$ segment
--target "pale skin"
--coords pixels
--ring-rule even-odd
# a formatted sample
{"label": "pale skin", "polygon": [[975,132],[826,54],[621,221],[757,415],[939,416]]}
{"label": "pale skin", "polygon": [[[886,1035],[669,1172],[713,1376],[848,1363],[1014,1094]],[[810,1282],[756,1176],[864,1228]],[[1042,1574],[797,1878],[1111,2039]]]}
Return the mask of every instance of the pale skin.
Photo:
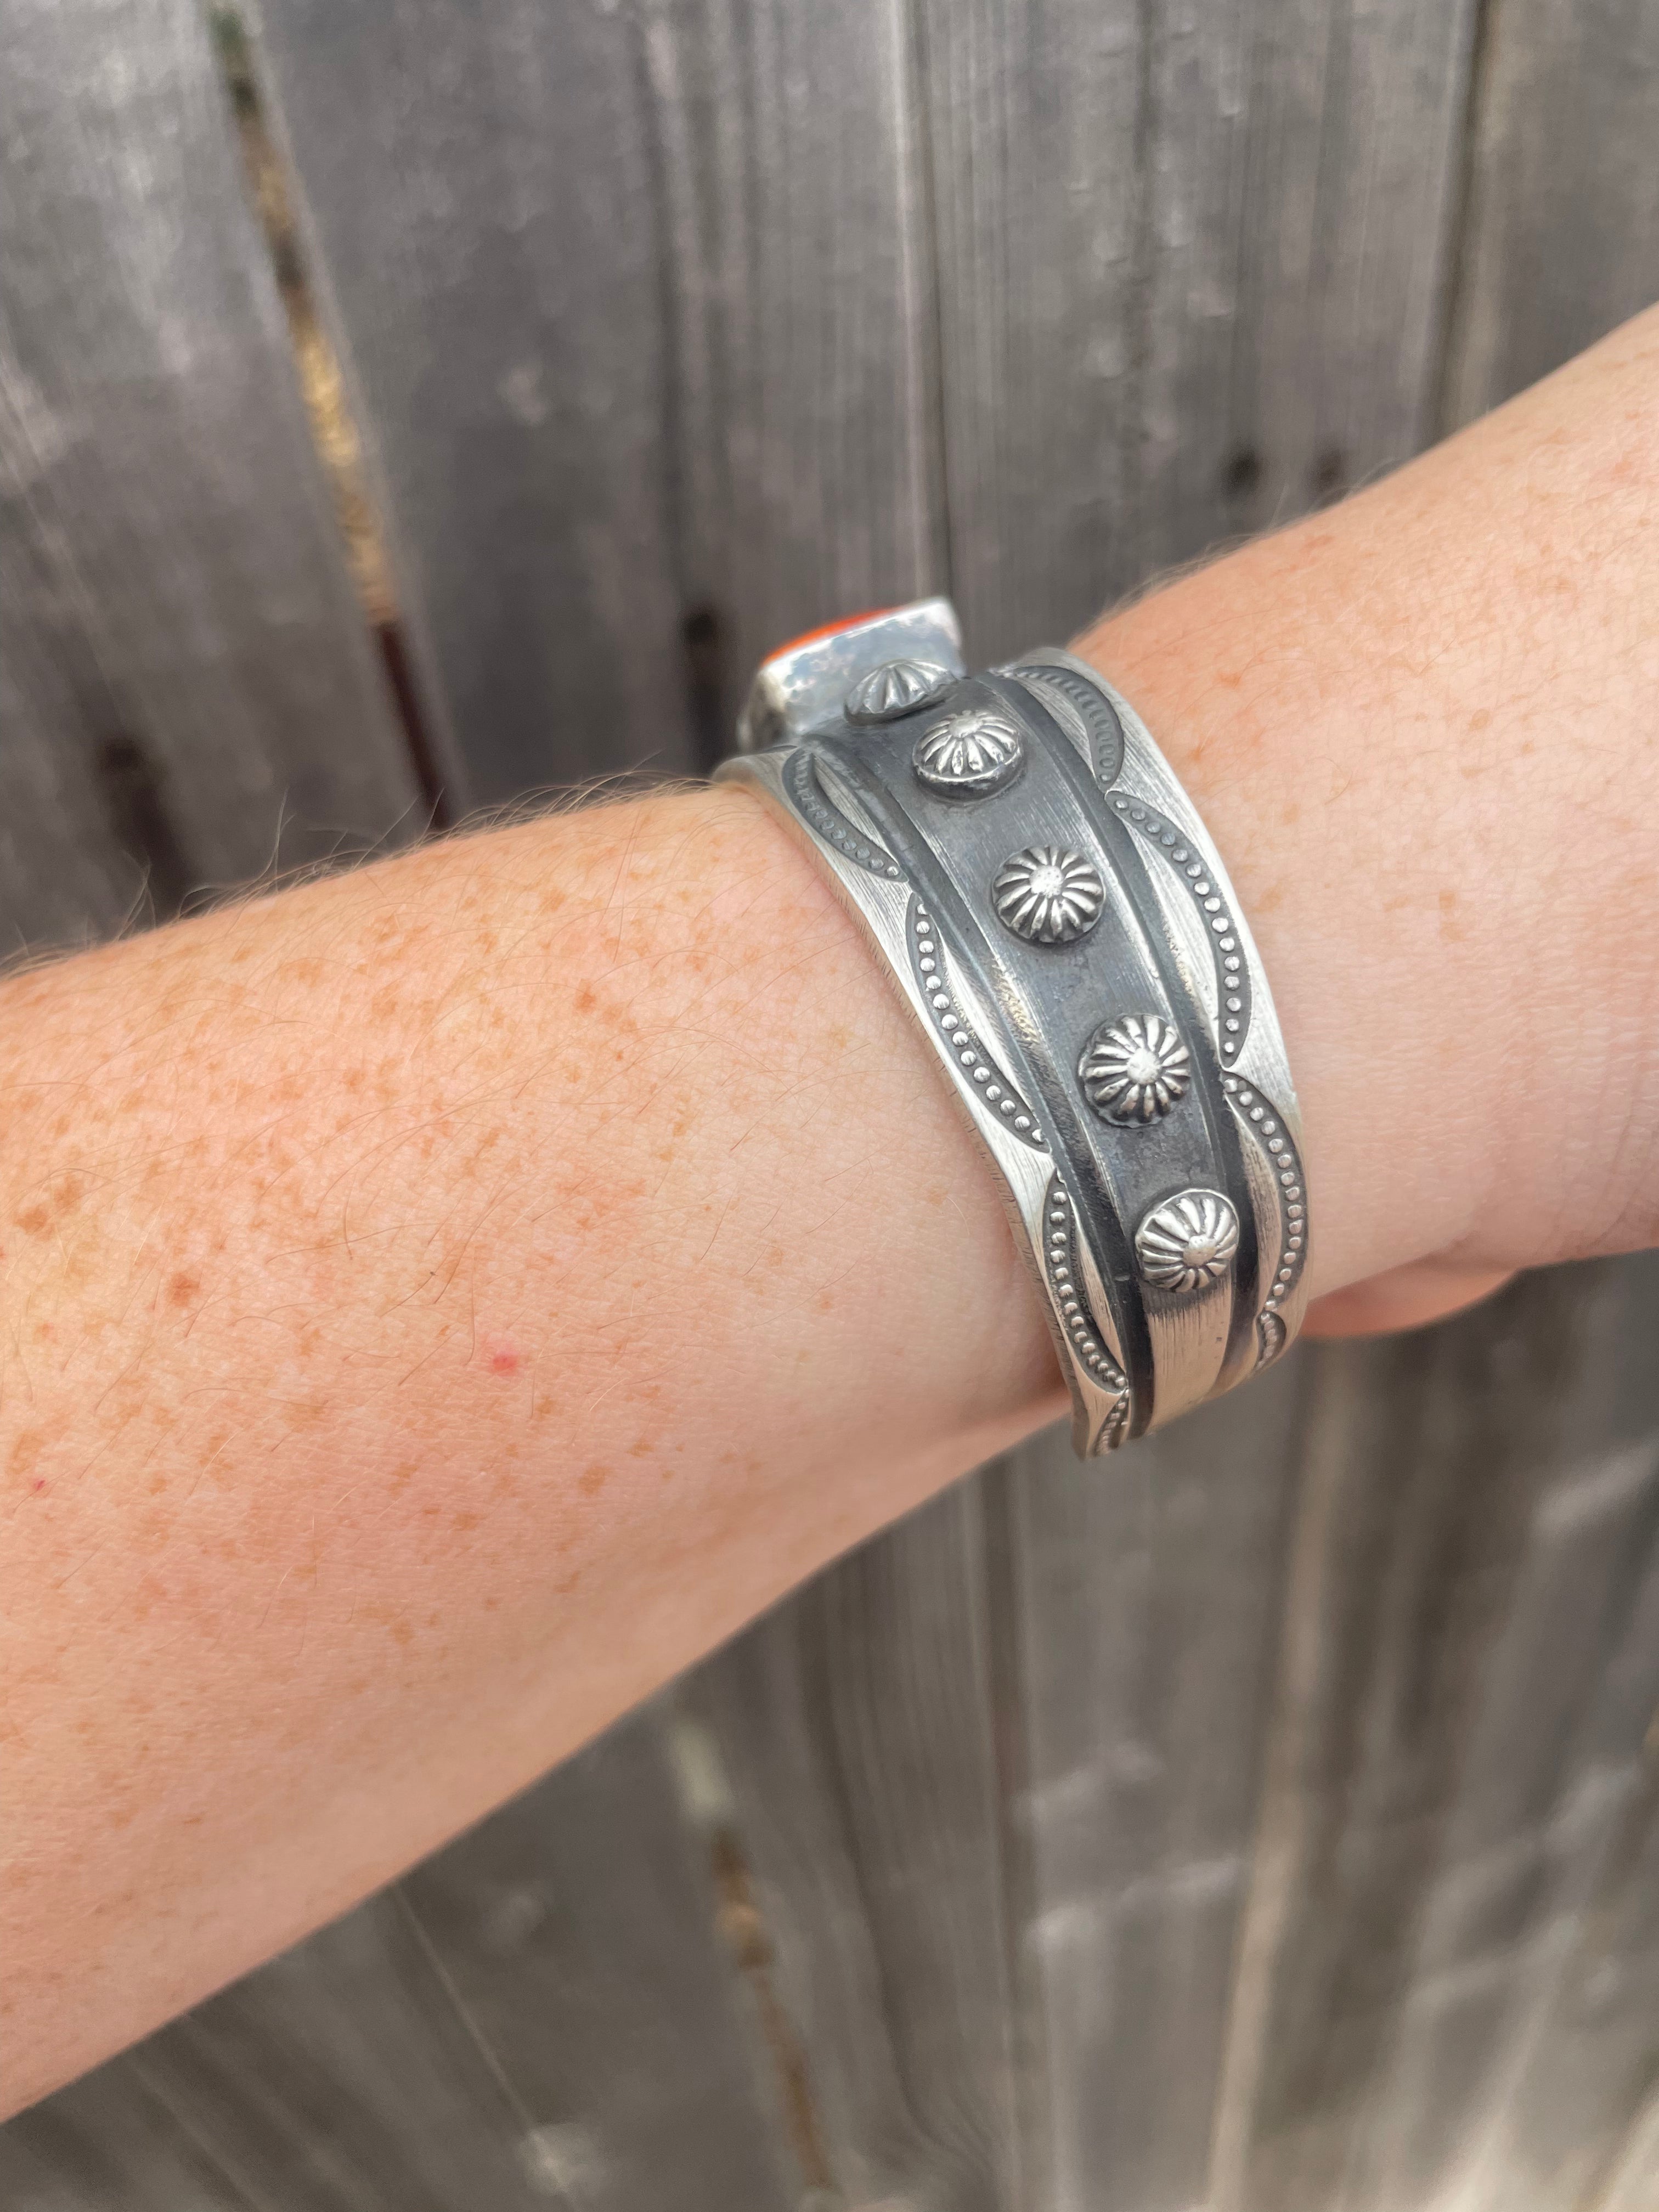
{"label": "pale skin", "polygon": [[[3,2057],[8,2106],[29,2101],[349,1905],[540,1772],[847,1546],[1063,1408],[1052,1349],[988,1169],[872,957],[806,860],[748,793],[665,793],[453,841],[13,977],[0,992],[3,1647]],[[1514,1268],[1659,1240],[1659,317],[1647,316],[1483,424],[1334,511],[1255,544],[1103,622],[1081,645],[1140,708],[1217,836],[1273,978],[1305,1115],[1316,1327],[1357,1331],[1419,1322],[1483,1294]]]}

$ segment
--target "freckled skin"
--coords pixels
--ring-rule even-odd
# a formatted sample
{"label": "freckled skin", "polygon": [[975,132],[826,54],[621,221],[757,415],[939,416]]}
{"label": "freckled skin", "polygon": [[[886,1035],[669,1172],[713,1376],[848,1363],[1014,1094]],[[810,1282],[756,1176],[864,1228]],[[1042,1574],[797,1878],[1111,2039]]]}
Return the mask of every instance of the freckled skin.
{"label": "freckled skin", "polygon": [[[1,2062],[12,2102],[36,2096],[346,1906],[535,1777],[814,1570],[1060,1407],[1049,1342],[996,1191],[921,1040],[825,884],[746,793],[668,793],[460,840],[211,915],[0,983],[0,1205],[6,1307],[0,1332]],[[1659,319],[1650,318],[1425,462],[1136,605],[1084,641],[1149,719],[1212,827],[1261,939],[1305,1107],[1315,1279],[1328,1327],[1417,1322],[1482,1291],[1511,1267],[1659,1235],[1659,981],[1650,920],[1659,617]],[[1573,1036],[1573,1085],[1536,1046],[1555,1021]],[[1608,1020],[1582,1022],[1583,974],[1593,963]]]}

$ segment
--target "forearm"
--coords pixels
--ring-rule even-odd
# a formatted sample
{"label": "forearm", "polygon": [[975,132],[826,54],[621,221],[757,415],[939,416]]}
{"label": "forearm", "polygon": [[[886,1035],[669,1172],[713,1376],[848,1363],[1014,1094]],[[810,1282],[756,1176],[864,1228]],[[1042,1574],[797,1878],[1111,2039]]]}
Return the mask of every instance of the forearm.
{"label": "forearm", "polygon": [[1324,1328],[1391,1324],[1451,1304],[1511,1268],[1659,1242],[1659,310],[1654,310],[1495,415],[1343,506],[1256,544],[1099,625],[1084,642],[1168,743],[1230,866],[1272,978],[1306,1121],[1316,1292],[1341,1290],[1310,1319]]}
{"label": "forearm", "polygon": [[0,2040],[24,2096],[338,1910],[574,1746],[816,1565],[1024,1427],[1057,1378],[987,1171],[842,913],[789,842],[745,796],[702,792],[580,813],[440,847],[15,981],[0,1022],[14,1051],[5,1127],[9,1743],[0,1795],[20,1862],[5,1883],[4,1997],[23,2009]]}
{"label": "forearm", "polygon": [[[1061,1403],[1046,1334],[984,1164],[866,946],[807,862],[746,793],[661,796],[445,845],[12,981],[0,1015],[13,1070],[3,1107],[9,1730],[1,1789],[15,1847],[3,1947],[14,2100],[34,2094],[362,1893],[571,1748],[800,1577]],[[1652,823],[1656,339],[1639,328],[1553,388],[1344,508],[1206,571],[1103,627],[1089,647],[1144,712],[1218,836],[1273,975],[1305,1109],[1316,1292],[1423,1259],[1487,1272],[1655,1233]]]}

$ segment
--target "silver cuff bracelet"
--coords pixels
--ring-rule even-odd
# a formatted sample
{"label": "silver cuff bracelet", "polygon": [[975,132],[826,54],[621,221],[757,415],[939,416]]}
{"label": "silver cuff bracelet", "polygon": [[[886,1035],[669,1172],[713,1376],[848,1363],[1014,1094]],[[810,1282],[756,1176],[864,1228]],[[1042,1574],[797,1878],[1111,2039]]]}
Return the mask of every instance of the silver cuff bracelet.
{"label": "silver cuff bracelet", "polygon": [[879,951],[1006,1184],[1010,1209],[1044,1296],[1073,1397],[1077,1450],[1099,1455],[1231,1387],[1278,1357],[1301,1325],[1308,1242],[1298,1110],[1264,971],[1220,860],[1196,813],[1133,710],[1082,660],[1046,649],[978,676],[966,673],[954,610],[938,599],[812,634],[763,664],[738,727],[739,753],[718,772],[757,787],[814,854]]}

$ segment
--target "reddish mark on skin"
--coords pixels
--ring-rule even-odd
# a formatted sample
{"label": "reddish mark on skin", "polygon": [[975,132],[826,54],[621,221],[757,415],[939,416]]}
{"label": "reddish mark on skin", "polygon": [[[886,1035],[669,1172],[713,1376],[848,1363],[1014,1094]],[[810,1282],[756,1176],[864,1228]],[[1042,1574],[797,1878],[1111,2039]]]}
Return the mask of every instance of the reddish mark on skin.
{"label": "reddish mark on skin", "polygon": [[21,1431],[13,1444],[9,1462],[11,1472],[21,1478],[30,1474],[50,1438],[44,1428]]}
{"label": "reddish mark on skin", "polygon": [[519,1372],[523,1364],[522,1355],[510,1341],[503,1339],[494,1341],[486,1352],[486,1364],[489,1371],[495,1376],[510,1376]]}
{"label": "reddish mark on skin", "polygon": [[43,1476],[38,1476],[33,1479],[31,1487],[33,1491],[37,1493],[44,1491],[46,1486],[46,1479]]}

